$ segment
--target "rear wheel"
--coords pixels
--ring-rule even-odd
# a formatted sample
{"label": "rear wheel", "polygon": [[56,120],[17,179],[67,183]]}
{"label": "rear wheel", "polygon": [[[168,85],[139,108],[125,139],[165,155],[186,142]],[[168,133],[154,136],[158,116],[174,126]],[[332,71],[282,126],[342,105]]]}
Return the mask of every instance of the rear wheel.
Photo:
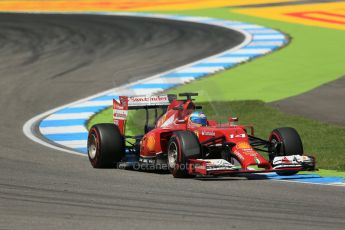
{"label": "rear wheel", "polygon": [[124,139],[120,132],[117,126],[113,124],[97,124],[92,126],[89,132],[87,145],[88,151],[88,155],[91,165],[95,168],[111,168],[116,167],[118,162],[121,160],[124,155],[124,147],[125,149]]}
{"label": "rear wheel", "polygon": [[201,149],[200,144],[198,139],[194,133],[189,131],[178,131],[174,132],[169,141],[167,150],[168,154],[168,166],[171,172],[175,178],[182,178],[191,177],[188,173],[188,159],[195,159],[201,157]]}
{"label": "rear wheel", "polygon": [[[287,127],[283,127],[285,128],[278,128],[273,130],[270,136],[271,147],[270,152],[271,152],[270,157],[271,162],[275,156],[282,156],[299,155],[303,155],[303,147],[302,142],[300,136],[297,131],[293,128]],[[279,175],[285,176],[289,175],[293,175],[297,173],[297,171],[282,171],[276,173]]]}

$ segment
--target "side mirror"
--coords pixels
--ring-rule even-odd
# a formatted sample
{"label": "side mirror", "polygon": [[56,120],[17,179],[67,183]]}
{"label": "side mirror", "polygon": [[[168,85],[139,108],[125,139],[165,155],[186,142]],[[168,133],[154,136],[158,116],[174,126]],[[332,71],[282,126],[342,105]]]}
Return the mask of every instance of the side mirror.
{"label": "side mirror", "polygon": [[231,126],[233,126],[237,125],[239,119],[237,118],[239,117],[231,117],[230,119],[229,117],[229,122]]}

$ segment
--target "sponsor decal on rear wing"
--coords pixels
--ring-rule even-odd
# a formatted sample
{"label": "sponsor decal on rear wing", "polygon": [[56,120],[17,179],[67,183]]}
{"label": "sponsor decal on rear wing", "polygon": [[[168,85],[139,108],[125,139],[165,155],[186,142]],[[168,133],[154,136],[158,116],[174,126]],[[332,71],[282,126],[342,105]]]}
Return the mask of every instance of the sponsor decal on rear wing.
{"label": "sponsor decal on rear wing", "polygon": [[128,97],[128,106],[129,108],[134,107],[147,107],[164,106],[168,106],[170,103],[169,96],[167,95],[160,95],[156,96],[136,96]]}

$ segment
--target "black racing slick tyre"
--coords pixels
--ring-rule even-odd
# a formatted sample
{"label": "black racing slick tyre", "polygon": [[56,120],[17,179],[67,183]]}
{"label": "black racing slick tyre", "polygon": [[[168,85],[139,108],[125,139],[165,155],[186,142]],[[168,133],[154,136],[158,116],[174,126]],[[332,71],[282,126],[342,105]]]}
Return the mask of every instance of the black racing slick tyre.
{"label": "black racing slick tyre", "polygon": [[97,124],[91,127],[88,136],[87,147],[88,151],[88,155],[91,165],[95,168],[112,168],[116,167],[118,162],[120,162],[123,157],[125,153],[125,147],[124,138],[121,134],[119,129],[116,125],[108,123],[102,124]]}
{"label": "black racing slick tyre", "polygon": [[201,154],[201,147],[199,141],[197,137],[193,132],[187,131],[175,131],[171,137],[168,143],[167,149],[168,159],[168,166],[174,178],[183,178],[192,177],[188,173],[188,159],[195,159],[200,158]]}
{"label": "black racing slick tyre", "polygon": [[[293,128],[287,127],[283,127],[285,128],[280,128],[274,129],[271,133],[269,140],[271,142],[271,146],[275,146],[269,151],[271,152],[271,156],[270,157],[272,161],[275,156],[303,155],[303,145],[300,136],[297,131]],[[278,175],[286,176],[290,175],[293,175],[297,173],[296,171],[285,171],[287,172],[281,171],[283,172],[277,172]]]}

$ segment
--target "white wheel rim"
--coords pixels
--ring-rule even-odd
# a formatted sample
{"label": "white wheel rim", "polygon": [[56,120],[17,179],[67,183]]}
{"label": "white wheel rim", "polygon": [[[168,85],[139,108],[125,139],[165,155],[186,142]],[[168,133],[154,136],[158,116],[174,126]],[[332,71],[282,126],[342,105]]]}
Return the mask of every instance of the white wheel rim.
{"label": "white wheel rim", "polygon": [[177,154],[178,154],[177,150],[177,146],[176,143],[172,142],[169,146],[168,151],[168,160],[169,168],[171,169],[175,168],[176,163],[177,159]]}
{"label": "white wheel rim", "polygon": [[96,139],[93,134],[92,137],[92,141],[90,145],[89,146],[88,150],[88,154],[91,159],[94,159],[96,155],[97,150]]}

